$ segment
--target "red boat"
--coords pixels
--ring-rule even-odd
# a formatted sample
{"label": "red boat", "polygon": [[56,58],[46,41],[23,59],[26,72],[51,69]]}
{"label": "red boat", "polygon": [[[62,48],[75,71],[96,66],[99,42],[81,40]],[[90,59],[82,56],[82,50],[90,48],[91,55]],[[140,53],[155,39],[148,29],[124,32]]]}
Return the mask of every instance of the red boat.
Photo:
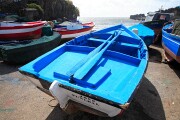
{"label": "red boat", "polygon": [[6,22],[7,21],[3,22],[0,22],[0,40],[17,40],[34,39],[39,38],[41,35],[43,25],[47,22],[46,21],[42,21],[30,22],[21,22],[23,23],[17,22],[8,22],[10,21]]}
{"label": "red boat", "polygon": [[90,33],[94,26],[94,23],[92,22],[83,24],[77,23],[72,23],[64,27],[56,28],[53,30],[58,32],[63,36],[60,38],[64,39],[68,39],[83,35],[89,33]]}

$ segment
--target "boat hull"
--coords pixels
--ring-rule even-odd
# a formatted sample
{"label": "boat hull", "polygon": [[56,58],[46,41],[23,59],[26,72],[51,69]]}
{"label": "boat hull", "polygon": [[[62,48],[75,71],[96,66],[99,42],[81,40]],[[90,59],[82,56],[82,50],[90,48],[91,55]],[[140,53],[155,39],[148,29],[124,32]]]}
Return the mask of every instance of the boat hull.
{"label": "boat hull", "polygon": [[169,48],[164,45],[164,43],[162,43],[162,45],[166,53],[165,52],[165,56],[168,61],[172,61],[173,59],[177,61],[179,64],[180,62],[180,56],[175,55]]}
{"label": "boat hull", "polygon": [[[1,34],[0,36],[0,40],[23,40],[32,39],[36,39],[40,37],[42,32],[41,28],[39,29],[28,32],[19,33],[5,34]],[[13,31],[17,31],[15,28]]]}
{"label": "boat hull", "polygon": [[60,32],[58,33],[62,35],[62,39],[70,39],[83,35],[87,34],[91,32],[94,26],[94,23],[86,23],[88,24],[83,24],[84,27],[82,29],[72,30],[63,30],[60,28],[59,30],[58,28],[54,29],[55,31]]}
{"label": "boat hull", "polygon": [[7,26],[6,23],[3,23],[4,27],[2,25],[0,28],[0,40],[23,40],[32,39],[36,39],[40,37],[42,32],[42,28],[45,22],[26,22],[28,23],[20,24],[21,23],[17,24],[12,24],[11,26],[11,23],[7,23]]}
{"label": "boat hull", "polygon": [[175,59],[179,64],[180,62],[180,36],[170,33],[172,32],[172,28],[173,24],[169,24],[165,26],[164,26],[162,30],[162,45],[165,51],[169,56],[166,57],[172,57],[169,59],[173,59],[171,58]]}
{"label": "boat hull", "polygon": [[[97,112],[104,116],[112,117],[118,115],[122,110],[126,110],[132,100],[134,95],[139,87],[140,84],[147,67],[148,57],[147,48],[145,44],[140,37],[133,33],[123,25],[119,25],[108,28],[78,37],[73,40],[66,43],[41,56],[20,68],[20,72],[31,77],[36,78],[33,83],[37,85],[39,88],[43,88],[47,89],[50,85],[49,91],[50,90],[52,96],[58,100],[62,109],[67,110],[67,106],[71,106],[71,101],[73,101],[73,106],[77,104],[84,107],[82,107],[84,111],[90,112],[94,114]],[[112,83],[114,84],[113,88],[109,89],[112,85]],[[37,78],[40,81],[36,81]],[[48,93],[48,90],[44,90]]]}
{"label": "boat hull", "polygon": [[147,27],[142,24],[136,24],[138,25],[134,25],[128,28],[131,30],[132,30],[132,31],[137,29],[138,31],[137,35],[142,38],[146,45],[146,46],[150,46],[153,42],[154,38],[154,34],[155,35],[153,30]]}
{"label": "boat hull", "polygon": [[168,21],[160,20],[155,20],[153,21],[143,22],[142,24],[154,30],[157,29],[161,30],[164,24],[165,23]]}
{"label": "boat hull", "polygon": [[15,43],[16,44],[12,43],[3,45],[0,45],[0,56],[3,61],[15,64],[21,64],[26,63],[30,61],[47,52],[50,50],[51,50],[59,45],[60,41],[61,38],[59,34],[54,32],[55,33],[51,36],[44,36],[38,39],[27,41],[27,43],[19,43],[21,44]]}
{"label": "boat hull", "polygon": [[162,43],[162,45],[165,51],[174,59],[179,63],[180,63],[180,37],[176,36],[166,32],[166,31],[163,30]]}
{"label": "boat hull", "polygon": [[91,32],[93,28],[87,28],[89,29],[76,30],[77,31],[64,32],[60,32],[58,33],[62,35],[62,39],[70,39],[83,35],[87,34]]}

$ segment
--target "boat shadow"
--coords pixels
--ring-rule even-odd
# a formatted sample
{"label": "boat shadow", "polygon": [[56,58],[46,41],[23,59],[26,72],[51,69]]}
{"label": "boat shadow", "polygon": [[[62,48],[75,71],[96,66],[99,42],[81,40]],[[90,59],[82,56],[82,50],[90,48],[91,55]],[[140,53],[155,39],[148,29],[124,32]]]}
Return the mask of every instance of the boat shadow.
{"label": "boat shadow", "polygon": [[149,62],[160,63],[162,62],[163,58],[162,51],[162,47],[159,45],[152,45],[148,48],[149,54]]}
{"label": "boat shadow", "polygon": [[174,71],[179,78],[180,80],[180,63],[176,62],[177,61],[173,61],[169,63],[168,62],[169,67]]}
{"label": "boat shadow", "polygon": [[10,73],[18,71],[18,68],[23,65],[18,65],[2,62],[4,61],[0,61],[0,75],[4,75]]}
{"label": "boat shadow", "polygon": [[112,118],[108,117],[102,117],[94,115],[84,112],[79,111],[79,112],[69,115],[68,115],[58,107],[60,106],[58,104],[54,109],[49,115],[46,119],[47,120],[166,120],[164,111],[161,99],[155,87],[148,79],[144,77],[140,86],[137,92],[137,93],[134,97],[134,98],[129,107],[121,116],[117,116]]}

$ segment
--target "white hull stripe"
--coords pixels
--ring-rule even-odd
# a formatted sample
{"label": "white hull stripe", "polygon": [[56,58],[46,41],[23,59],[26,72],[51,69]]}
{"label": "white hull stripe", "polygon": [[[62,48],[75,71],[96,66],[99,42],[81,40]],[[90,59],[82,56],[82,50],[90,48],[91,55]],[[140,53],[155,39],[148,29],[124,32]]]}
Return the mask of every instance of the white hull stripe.
{"label": "white hull stripe", "polygon": [[43,25],[39,26],[31,28],[18,29],[4,30],[0,30],[0,35],[3,34],[11,34],[22,33],[31,32],[39,29],[42,28]]}
{"label": "white hull stripe", "polygon": [[75,37],[87,34],[91,32],[91,30],[89,30],[87,31],[73,34],[62,35],[62,39],[71,38],[75,38]]}

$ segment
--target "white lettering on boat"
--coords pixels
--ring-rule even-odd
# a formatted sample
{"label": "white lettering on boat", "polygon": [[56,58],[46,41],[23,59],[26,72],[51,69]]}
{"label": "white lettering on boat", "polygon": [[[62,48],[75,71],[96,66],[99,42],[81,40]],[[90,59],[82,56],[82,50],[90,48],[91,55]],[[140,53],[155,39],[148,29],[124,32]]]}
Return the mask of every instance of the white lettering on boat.
{"label": "white lettering on boat", "polygon": [[85,96],[74,94],[70,94],[73,96],[71,97],[79,98],[77,99],[82,100],[86,102],[90,103],[94,105],[99,106],[99,105],[96,101],[96,100],[90,98]]}

